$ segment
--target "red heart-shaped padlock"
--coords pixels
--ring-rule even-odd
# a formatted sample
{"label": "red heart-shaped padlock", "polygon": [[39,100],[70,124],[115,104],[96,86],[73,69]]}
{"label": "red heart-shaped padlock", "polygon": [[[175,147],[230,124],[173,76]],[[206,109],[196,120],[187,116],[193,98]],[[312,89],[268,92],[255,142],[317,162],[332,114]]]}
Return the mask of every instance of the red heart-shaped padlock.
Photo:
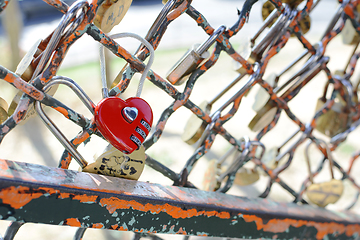
{"label": "red heart-shaped padlock", "polygon": [[153,114],[151,108],[147,102],[141,98],[135,97],[130,98],[125,101],[117,97],[110,97],[102,99],[95,109],[95,121],[98,128],[102,135],[115,147],[126,154],[129,154],[140,147],[143,142],[150,131],[153,119]]}

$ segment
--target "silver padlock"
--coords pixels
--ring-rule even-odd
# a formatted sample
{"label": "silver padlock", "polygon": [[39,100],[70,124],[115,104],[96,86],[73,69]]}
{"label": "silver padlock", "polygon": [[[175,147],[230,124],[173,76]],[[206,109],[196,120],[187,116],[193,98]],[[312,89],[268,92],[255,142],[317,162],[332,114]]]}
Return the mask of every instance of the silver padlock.
{"label": "silver padlock", "polygon": [[193,72],[199,65],[203,60],[209,56],[209,54],[206,54],[207,50],[211,47],[216,40],[225,30],[225,26],[222,26],[216,30],[207,40],[197,47],[186,52],[184,56],[174,65],[167,75],[167,80],[171,83],[175,85],[180,85],[185,81],[187,76]]}

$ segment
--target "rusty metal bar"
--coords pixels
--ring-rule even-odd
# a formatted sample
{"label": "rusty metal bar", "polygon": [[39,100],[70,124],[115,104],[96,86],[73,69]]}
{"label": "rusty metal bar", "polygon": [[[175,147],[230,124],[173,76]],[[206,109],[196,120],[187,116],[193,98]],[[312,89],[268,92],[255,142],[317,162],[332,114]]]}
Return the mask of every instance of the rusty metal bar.
{"label": "rusty metal bar", "polygon": [[305,205],[301,206],[291,203],[278,203],[265,199],[251,199],[213,192],[206,192],[195,189],[167,186],[98,175],[26,163],[0,160],[0,217],[5,220],[73,226],[73,227],[110,229],[143,233],[163,233],[205,236],[267,238],[286,239],[290,238],[301,239],[356,239],[360,231],[360,216],[349,212],[345,214]]}

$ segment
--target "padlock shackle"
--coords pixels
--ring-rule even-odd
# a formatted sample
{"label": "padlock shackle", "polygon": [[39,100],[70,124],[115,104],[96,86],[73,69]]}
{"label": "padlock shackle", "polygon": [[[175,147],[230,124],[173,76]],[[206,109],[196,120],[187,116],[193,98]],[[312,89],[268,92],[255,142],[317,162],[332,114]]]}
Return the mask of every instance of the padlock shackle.
{"label": "padlock shackle", "polygon": [[218,100],[227,92],[241,80],[246,74],[239,74],[234,80],[219,93],[208,103],[208,106],[212,107],[213,104]]}
{"label": "padlock shackle", "polygon": [[[333,29],[335,25],[338,21],[342,15],[344,11],[344,7],[349,3],[349,0],[343,0],[341,4],[338,8],[330,23],[321,38],[322,39],[324,39],[327,34]],[[317,2],[319,2],[318,0]]]}
{"label": "padlock shackle", "polygon": [[[124,38],[129,37],[134,38],[138,40],[147,47],[150,53],[149,60],[144,69],[140,79],[136,95],[136,97],[140,97],[143,88],[144,82],[149,72],[154,61],[155,52],[154,49],[150,43],[139,35],[132,33],[124,32],[126,33],[120,33],[112,35],[109,37],[115,39],[120,38]],[[101,74],[102,90],[103,98],[105,98],[109,97],[109,91],[107,85],[106,74],[105,65],[106,67],[104,52],[104,46],[101,44],[99,48],[100,60]]]}
{"label": "padlock shackle", "polygon": [[[256,40],[260,35],[273,21],[275,19],[281,14],[279,12],[275,7],[272,12],[270,14],[265,20],[262,26],[261,27],[250,40],[251,44],[252,49],[255,46],[253,46]],[[253,53],[253,50],[252,51]]]}
{"label": "padlock shackle", "polygon": [[290,7],[286,4],[284,11],[284,13],[280,15],[276,21],[269,30],[269,32],[262,38],[258,44],[253,47],[251,52],[252,54],[257,56],[262,54],[265,50],[271,43],[274,38],[278,38],[275,36],[280,35],[278,30],[282,29],[287,22],[289,20],[291,11]]}
{"label": "padlock shackle", "polygon": [[[296,82],[286,89],[285,93],[282,94],[282,96],[285,96],[290,90],[295,88],[300,84],[301,84],[306,77],[303,77],[309,75],[310,70],[311,72],[310,74],[314,72],[319,69],[319,64],[320,66],[322,62],[326,61],[327,58],[322,58],[322,51],[323,47],[321,41],[316,44],[316,54],[311,56],[300,70],[296,72],[293,76],[282,85],[277,87],[274,89],[274,93],[278,93],[283,90],[290,84],[295,80],[299,78]],[[307,55],[307,53],[303,52],[303,54],[295,61],[300,61],[301,59]]]}
{"label": "padlock shackle", "polygon": [[198,47],[195,51],[199,56],[200,56],[210,48],[214,43],[219,36],[225,31],[226,27],[225,26],[221,26],[216,30],[215,30],[211,36]]}
{"label": "padlock shackle", "polygon": [[337,145],[345,140],[349,134],[353,131],[359,126],[360,126],[360,119],[358,119],[358,120],[351,124],[351,125],[347,130],[336,135],[330,139],[330,144]]}
{"label": "padlock shackle", "polygon": [[53,134],[64,147],[74,158],[83,169],[86,165],[87,167],[87,162],[71,143],[57,127],[45,113],[42,108],[41,103],[42,102],[36,101],[35,104],[35,108],[40,117],[47,127]]}
{"label": "padlock shackle", "polygon": [[219,179],[219,183],[220,182],[225,179],[226,175],[227,176],[233,175],[234,172],[238,172],[236,171],[245,163],[246,157],[250,154],[252,145],[249,137],[248,136],[244,136],[240,141],[240,142],[244,143],[244,148],[239,157],[235,159],[225,172],[220,175],[218,179]]}
{"label": "padlock shackle", "polygon": [[[155,20],[153,24],[144,38],[148,41],[152,40],[151,39],[155,34],[160,26],[164,21],[166,18],[168,14],[175,6],[176,0],[169,0],[164,6],[159,14]],[[136,52],[134,53],[136,53],[141,49],[143,45],[140,45]]]}
{"label": "padlock shackle", "polygon": [[59,84],[59,85],[62,84],[67,86],[72,89],[79,98],[92,114],[94,114],[94,111],[96,106],[90,98],[76,82],[71,79],[67,77],[61,76],[56,76],[52,78],[51,82],[44,87],[44,91],[54,85]]}
{"label": "padlock shackle", "polygon": [[[53,53],[64,34],[66,38],[75,31],[78,26],[81,22],[77,21],[79,19],[83,20],[84,16],[84,13],[78,17],[76,16],[79,10],[82,10],[89,7],[87,0],[78,0],[73,4],[69,7],[68,11],[64,14],[58,26],[52,34],[51,38],[48,43],[45,50],[44,50],[41,58],[32,76],[31,80],[37,77],[44,68],[48,62]],[[72,20],[72,19],[76,17],[76,21],[76,26],[75,24],[71,27],[67,33],[65,33],[66,28],[68,27]]]}
{"label": "padlock shackle", "polygon": [[341,83],[345,88],[347,92],[347,93],[344,99],[343,96],[341,96],[346,103],[346,110],[349,111],[352,106],[355,106],[355,103],[353,101],[353,87],[350,81],[345,79],[339,78],[341,79],[339,79]]}
{"label": "padlock shackle", "polygon": [[201,147],[204,143],[207,138],[215,126],[215,124],[218,120],[220,117],[220,112],[215,112],[211,117],[211,122],[208,124],[207,125],[198,142],[197,148]]}
{"label": "padlock shackle", "polygon": [[232,103],[247,91],[254,83],[254,82],[258,80],[260,71],[260,68],[257,62],[254,65],[254,73],[250,76],[249,80],[245,83],[245,85],[241,87],[239,91],[237,92],[221,106],[219,108],[216,112],[220,112],[220,113],[224,110]]}
{"label": "padlock shackle", "polygon": [[300,61],[310,52],[307,50],[306,50],[294,60],[285,68],[278,74],[277,73],[277,78],[279,78],[288,71]]}
{"label": "padlock shackle", "polygon": [[[297,141],[290,146],[286,151],[280,154],[278,154],[275,161],[278,162],[286,155],[292,151],[294,151],[298,145],[302,143],[306,138],[308,135],[308,134],[312,129],[309,125]],[[297,133],[297,132],[292,136],[293,138]]]}
{"label": "padlock shackle", "polygon": [[[35,108],[40,117],[47,127],[59,141],[64,147],[74,158],[83,169],[88,163],[65,136],[58,128],[54,123],[45,113],[43,109],[40,101],[35,101]],[[92,114],[94,113],[95,105],[90,99],[74,81],[70,79],[65,77],[58,76],[53,78],[51,82],[46,85],[43,89],[45,91],[49,89],[52,86],[56,84],[63,84],[71,88],[81,100],[90,111]]]}
{"label": "padlock shackle", "polygon": [[224,186],[216,190],[220,192],[224,193],[228,191],[232,185],[235,178],[236,173],[244,164],[250,160],[249,156],[252,151],[254,146],[261,147],[262,151],[259,158],[261,160],[264,154],[266,149],[264,145],[260,142],[256,141],[250,141],[249,137],[245,136],[239,142],[243,142],[245,146],[243,150],[240,155],[235,158],[235,159],[227,169],[227,170],[220,175],[217,179],[218,184],[222,185],[221,184],[221,183],[227,176],[228,178]]}
{"label": "padlock shackle", "polygon": [[309,175],[309,180],[312,184],[314,183],[313,179],[313,175],[311,171],[311,166],[309,154],[309,147],[314,143],[316,144],[316,140],[318,142],[319,146],[323,147],[325,149],[327,157],[326,155],[327,160],[328,158],[329,163],[331,178],[332,179],[334,179],[334,174],[333,170],[334,164],[332,154],[330,149],[328,145],[324,140],[320,139],[316,139],[315,142],[313,142],[311,139],[310,141],[307,145],[305,149],[305,158]]}

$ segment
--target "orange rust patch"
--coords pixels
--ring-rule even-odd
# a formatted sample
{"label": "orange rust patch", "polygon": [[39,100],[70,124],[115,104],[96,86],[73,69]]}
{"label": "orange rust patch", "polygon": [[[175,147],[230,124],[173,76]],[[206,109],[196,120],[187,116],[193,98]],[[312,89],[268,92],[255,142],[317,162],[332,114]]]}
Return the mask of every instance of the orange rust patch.
{"label": "orange rust patch", "polygon": [[314,227],[318,230],[316,237],[318,239],[323,239],[327,235],[336,232],[340,234],[345,233],[349,237],[360,231],[360,227],[357,225],[350,225],[346,226],[342,224],[331,222],[333,223],[319,223],[312,221],[299,220],[289,219],[273,219],[269,220],[265,225],[262,219],[256,216],[252,215],[242,215],[243,219],[247,222],[255,222],[257,226],[257,230],[263,229],[263,231],[277,233],[284,232],[291,226],[298,228],[302,226]]}
{"label": "orange rust patch", "polygon": [[87,140],[90,136],[87,132],[84,132],[80,135],[76,137],[78,138],[74,139],[73,143],[74,145],[78,145],[82,143]]}
{"label": "orange rust patch", "polygon": [[[29,188],[20,186],[20,187],[11,186],[11,187],[4,189],[1,190],[0,194],[0,198],[4,204],[8,204],[12,207],[16,209],[19,209],[31,201],[31,200],[36,199],[42,196],[43,196],[44,193],[40,192],[31,192],[30,193]],[[53,193],[56,191],[52,189]],[[47,192],[49,192],[48,189]]]}
{"label": "orange rust patch", "polygon": [[88,202],[95,203],[97,198],[98,197],[94,195],[90,196],[89,196],[85,194],[81,195],[78,195],[73,198],[73,199],[78,200],[82,203],[86,203]]}
{"label": "orange rust patch", "polygon": [[[36,199],[42,196],[46,193],[51,194],[59,193],[59,198],[64,199],[71,197],[69,193],[63,193],[51,188],[47,188],[43,187],[36,189],[31,190],[27,187],[20,186],[18,187],[12,186],[1,190],[0,194],[0,198],[4,204],[8,204],[15,209],[19,209],[29,203],[31,200]],[[86,202],[96,202],[97,195],[91,196],[84,194],[82,195],[78,195],[74,196],[74,200],[78,200],[83,203]]]}
{"label": "orange rust patch", "polygon": [[119,230],[122,231],[127,231],[129,229],[122,227],[124,226],[120,226]]}
{"label": "orange rust patch", "polygon": [[8,166],[8,165],[5,160],[1,160],[0,163],[0,169],[3,171],[7,171],[9,169]]}
{"label": "orange rust patch", "polygon": [[94,228],[99,228],[97,229],[104,228],[104,225],[101,223],[95,223],[91,226]]}
{"label": "orange rust patch", "polygon": [[144,212],[149,212],[157,214],[161,212],[165,212],[173,218],[190,218],[196,216],[215,216],[224,219],[229,219],[231,215],[227,212],[223,212],[211,211],[210,212],[204,211],[197,211],[196,209],[192,209],[184,210],[179,207],[168,205],[170,204],[159,205],[155,205],[148,203],[144,205],[133,200],[130,201],[122,200],[112,197],[110,198],[104,198],[99,201],[101,205],[106,207],[110,214],[114,213],[118,209],[130,209],[130,208]]}
{"label": "orange rust patch", "polygon": [[69,198],[70,196],[70,194],[68,193],[64,193],[60,192],[59,195],[60,193],[60,198],[63,199]]}
{"label": "orange rust patch", "polygon": [[181,234],[185,235],[188,233],[184,230],[183,229],[181,226],[180,228],[177,233],[177,234]]}
{"label": "orange rust patch", "polygon": [[54,108],[54,109],[59,112],[65,116],[69,115],[68,114],[68,112],[66,111],[67,110],[61,107],[58,107]]}
{"label": "orange rust patch", "polygon": [[69,218],[65,220],[67,225],[75,227],[81,227],[81,225],[80,221],[76,218]]}
{"label": "orange rust patch", "polygon": [[115,230],[119,227],[118,224],[114,224],[116,225],[111,225],[111,227],[114,231]]}

